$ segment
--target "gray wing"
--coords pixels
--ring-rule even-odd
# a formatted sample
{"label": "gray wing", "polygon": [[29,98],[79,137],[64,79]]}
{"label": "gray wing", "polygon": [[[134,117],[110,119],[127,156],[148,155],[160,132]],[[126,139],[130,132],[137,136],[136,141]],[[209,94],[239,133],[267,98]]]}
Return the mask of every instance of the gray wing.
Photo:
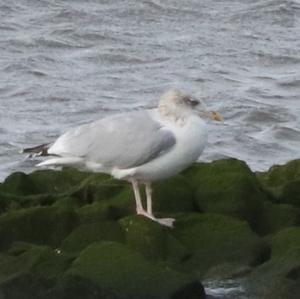
{"label": "gray wing", "polygon": [[163,154],[167,151],[172,148],[176,141],[174,134],[152,118],[147,111],[138,111],[129,113],[116,115],[99,120],[98,121],[75,128],[68,131],[60,137],[57,140],[49,150],[49,153],[64,156],[81,157],[93,162],[100,163],[105,167],[117,167],[123,169],[137,166],[145,163]]}

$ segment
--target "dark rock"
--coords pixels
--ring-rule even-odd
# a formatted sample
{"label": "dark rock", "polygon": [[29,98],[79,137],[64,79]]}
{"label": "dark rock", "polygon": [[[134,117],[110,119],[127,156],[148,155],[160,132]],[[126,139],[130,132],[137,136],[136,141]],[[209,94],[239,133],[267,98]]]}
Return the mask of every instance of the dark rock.
{"label": "dark rock", "polygon": [[300,179],[298,180],[292,181],[288,183],[283,187],[282,192],[278,199],[280,203],[281,202],[284,203],[291,204],[299,208],[300,208]]}
{"label": "dark rock", "polygon": [[67,209],[52,207],[38,207],[9,212],[0,216],[0,250],[8,249],[12,242],[19,241],[31,242],[38,244],[47,244],[55,248],[59,246],[62,241],[78,224],[78,217],[73,209]]}
{"label": "dark rock", "polygon": [[157,217],[174,217],[176,221],[173,230],[144,217],[136,215],[134,195],[129,183],[112,179],[106,175],[81,172],[71,169],[65,169],[61,172],[53,171],[38,171],[28,175],[21,173],[11,174],[0,187],[0,257],[0,299],[22,298],[69,299],[73,298],[138,299],[160,299],[205,298],[204,290],[198,279],[242,279],[248,282],[247,287],[260,299],[294,299],[300,292],[300,228],[299,211],[300,161],[293,161],[285,166],[275,167],[266,173],[253,174],[245,163],[234,159],[194,165],[182,174],[154,184],[153,211]]}
{"label": "dark rock", "polygon": [[177,219],[175,228],[173,233],[176,238],[193,253],[192,257],[186,261],[186,268],[198,272],[201,276],[212,267],[224,263],[237,263],[243,265],[256,265],[260,259],[265,249],[261,240],[251,230],[247,222],[238,220],[224,215],[212,214],[204,213],[206,214],[183,215]]}
{"label": "dark rock", "polygon": [[9,299],[32,298],[42,298],[45,291],[53,286],[55,282],[64,272],[69,266],[72,260],[67,256],[58,253],[54,250],[47,246],[39,246],[23,243],[15,243],[8,253],[0,255],[0,290],[1,298]]}
{"label": "dark rock", "polygon": [[263,186],[275,199],[278,202],[295,205],[300,209],[300,160],[295,160],[283,165],[278,165],[271,167],[269,171],[261,173],[257,173],[257,176]]}
{"label": "dark rock", "polygon": [[0,187],[0,191],[4,193],[10,193],[16,195],[29,195],[41,193],[42,189],[40,187],[32,178],[25,174],[21,172],[15,172],[6,178],[2,185]]}
{"label": "dark rock", "polygon": [[153,188],[153,210],[155,213],[164,212],[164,214],[183,212],[192,212],[196,210],[194,202],[194,191],[188,179],[182,175],[178,175],[166,180],[154,183]]}
{"label": "dark rock", "polygon": [[270,242],[272,250],[271,259],[257,268],[252,272],[249,280],[248,281],[248,288],[257,298],[268,299],[298,299],[300,292],[300,227],[291,227],[280,231],[271,238]]}
{"label": "dark rock", "polygon": [[204,287],[202,285],[199,281],[195,281],[185,285],[174,293],[171,298],[172,299],[193,299],[206,298]]}
{"label": "dark rock", "polygon": [[128,184],[122,191],[114,195],[108,202],[110,209],[113,213],[115,219],[118,219],[128,215],[136,214],[136,206],[133,191],[130,185]]}
{"label": "dark rock", "polygon": [[126,238],[126,243],[128,246],[136,251],[140,252],[143,256],[149,260],[157,260],[166,258],[166,230],[168,229],[155,222],[142,216],[130,216],[120,220],[120,223],[123,228]]}
{"label": "dark rock", "polygon": [[293,249],[298,248],[300,249],[300,227],[290,227],[280,231],[272,237],[271,241],[272,247],[272,256],[275,257],[280,256]]}
{"label": "dark rock", "polygon": [[299,209],[292,205],[286,204],[274,204],[270,202],[265,202],[263,210],[263,222],[260,231],[263,234],[268,234],[276,232],[283,228],[298,225],[300,224],[300,209]]}
{"label": "dark rock", "polygon": [[130,216],[120,220],[121,225],[123,228],[126,238],[126,244],[134,250],[140,253],[148,260],[163,260],[169,262],[177,268],[179,267],[181,262],[188,258],[191,254],[184,245],[179,242],[171,233],[172,230],[142,216]]}
{"label": "dark rock", "polygon": [[[53,288],[49,289],[43,293],[41,299],[123,299],[122,294],[115,294],[113,290],[104,290],[100,287],[91,281],[91,280],[80,277],[74,276],[66,276],[61,278]],[[32,297],[29,299],[36,298],[37,297]]]}
{"label": "dark rock", "polygon": [[68,275],[88,279],[101,288],[107,291],[112,290],[118,295],[120,294],[122,298],[139,299],[157,299],[178,298],[179,294],[184,298],[197,298],[191,294],[203,294],[203,296],[198,298],[204,298],[203,287],[189,276],[175,271],[164,265],[150,263],[138,253],[131,250],[122,244],[110,242],[103,242],[99,243],[95,243],[86,248],[74,262],[71,268],[68,272]]}
{"label": "dark rock", "polygon": [[61,171],[47,170],[39,170],[32,173],[28,175],[21,172],[14,173],[7,177],[3,183],[0,187],[0,191],[16,195],[28,195],[46,193],[57,193],[66,192],[71,189],[79,183],[85,178],[91,176],[91,173],[81,172],[71,168],[67,168]]}
{"label": "dark rock", "polygon": [[81,182],[77,189],[72,192],[71,196],[79,199],[82,203],[87,204],[97,201],[105,200],[109,199],[113,197],[122,191],[124,187],[128,186],[125,181],[116,180],[107,175],[103,174],[93,174]]}
{"label": "dark rock", "polygon": [[125,239],[123,231],[118,223],[114,221],[102,221],[100,222],[80,225],[64,240],[61,246],[62,251],[74,252],[76,253],[81,251],[89,245],[97,241],[111,241],[124,242]]}
{"label": "dark rock", "polygon": [[19,195],[15,195],[10,193],[6,193],[0,192],[0,214],[13,210],[17,210],[27,208],[39,206],[47,206],[52,205],[55,201],[59,201],[64,199],[64,196],[57,195],[48,193],[46,194],[42,194],[24,195],[26,196]]}
{"label": "dark rock", "polygon": [[133,192],[129,185],[122,187],[121,191],[111,195],[111,197],[106,200],[95,201],[91,204],[86,205],[81,207],[78,211],[81,221],[81,222],[86,223],[97,222],[102,219],[105,220],[117,220],[128,215],[136,214],[135,207],[135,202]]}
{"label": "dark rock", "polygon": [[80,218],[81,223],[87,223],[85,224],[98,222],[101,220],[115,220],[119,219],[120,215],[118,212],[117,208],[116,208],[107,201],[100,201],[102,202],[97,202],[87,205],[82,206],[80,209],[77,209],[77,212]]}
{"label": "dark rock", "polygon": [[234,159],[227,159],[215,161],[211,163],[202,163],[189,168],[185,173],[190,179],[196,191],[195,195],[195,199],[198,209],[205,212],[225,214],[239,219],[246,220],[255,231],[260,231],[262,223],[262,216],[263,202],[268,199],[263,192],[259,183],[255,175],[244,162]]}

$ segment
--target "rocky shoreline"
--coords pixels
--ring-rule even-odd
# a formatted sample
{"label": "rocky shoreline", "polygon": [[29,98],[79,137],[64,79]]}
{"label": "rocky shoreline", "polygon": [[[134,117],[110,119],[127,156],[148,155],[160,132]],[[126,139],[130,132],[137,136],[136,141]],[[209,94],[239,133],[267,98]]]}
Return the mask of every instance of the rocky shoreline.
{"label": "rocky shoreline", "polygon": [[206,280],[239,279],[250,298],[271,299],[299,299],[300,286],[300,160],[292,161],[282,166],[275,166],[265,173],[253,173],[244,162],[232,158],[208,163],[195,164],[183,173],[168,180],[156,183],[154,187],[154,210],[157,215],[176,217],[175,229],[167,228],[135,214],[135,204],[130,186],[125,182],[115,180],[106,175],[81,172],[71,169],[60,171],[40,170],[27,175],[23,173],[12,173],[0,186],[0,299],[38,298],[53,299],[95,298],[116,299],[200,299],[206,296],[202,282]]}

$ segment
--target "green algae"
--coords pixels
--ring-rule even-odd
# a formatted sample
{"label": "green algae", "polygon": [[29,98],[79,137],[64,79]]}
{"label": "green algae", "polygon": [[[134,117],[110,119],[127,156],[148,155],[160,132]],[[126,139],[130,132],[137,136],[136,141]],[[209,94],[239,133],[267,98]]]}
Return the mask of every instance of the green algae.
{"label": "green algae", "polygon": [[[264,299],[290,299],[299,294],[300,276],[299,200],[300,161],[293,161],[283,166],[276,166],[268,172],[254,174],[244,162],[233,159],[228,159],[207,163],[195,164],[182,174],[154,184],[153,211],[157,217],[174,217],[176,221],[173,230],[141,216],[136,216],[134,195],[129,183],[112,179],[106,175],[89,173],[68,169],[62,171],[40,170],[28,175],[21,173],[12,174],[0,186],[0,297],[5,299],[24,298],[68,299],[80,294],[82,298],[99,299],[155,298],[175,299],[204,297],[203,288],[197,279],[207,278],[228,279],[244,277],[249,283],[249,291],[257,290],[258,297]],[[161,283],[166,281],[165,277],[171,277],[166,286]]]}
{"label": "green algae", "polygon": [[199,210],[211,213],[219,213],[224,214],[248,221],[250,225],[254,230],[259,231],[261,226],[262,217],[261,213],[263,206],[263,202],[269,198],[264,194],[256,177],[251,171],[245,162],[233,159],[226,160],[220,160],[210,163],[203,163],[192,167],[185,172],[192,182],[193,186],[196,190],[195,195],[195,201]]}
{"label": "green algae", "polygon": [[[113,290],[119,295],[124,298],[139,299],[157,299],[176,298],[177,291],[182,293],[185,288],[187,294],[190,289],[191,283],[195,281],[188,276],[173,270],[167,266],[151,263],[138,253],[121,244],[112,242],[103,242],[99,243],[95,243],[86,248],[74,262],[67,275],[77,276],[89,279],[96,284],[107,290]],[[203,288],[199,282],[196,289],[204,295]],[[192,293],[189,298],[196,298]]]}
{"label": "green algae", "polygon": [[118,223],[114,221],[102,221],[94,223],[87,224],[83,224],[74,229],[70,235],[65,238],[61,246],[61,251],[73,252],[77,253],[82,251],[85,248],[92,243],[99,241],[116,241],[122,243],[125,239],[123,231]]}
{"label": "green algae", "polygon": [[186,265],[188,269],[193,269],[202,276],[210,267],[226,262],[232,262],[247,265],[254,265],[258,262],[263,251],[263,247],[259,238],[250,228],[246,221],[240,221],[231,217],[222,215],[205,213],[201,214],[182,215],[177,221],[175,229],[173,233],[175,237],[193,253],[192,259],[187,260]]}
{"label": "green algae", "polygon": [[55,248],[59,246],[62,241],[78,224],[78,217],[73,209],[65,209],[53,207],[35,207],[32,208],[14,211],[4,214],[0,218],[0,250],[7,249],[15,241],[19,241],[30,242],[40,244],[47,244]]}

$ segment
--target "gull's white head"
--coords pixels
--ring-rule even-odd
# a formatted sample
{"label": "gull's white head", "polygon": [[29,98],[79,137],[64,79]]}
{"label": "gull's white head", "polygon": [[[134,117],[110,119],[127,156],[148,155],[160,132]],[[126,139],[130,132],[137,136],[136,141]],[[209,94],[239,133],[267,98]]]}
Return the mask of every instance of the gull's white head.
{"label": "gull's white head", "polygon": [[208,111],[204,102],[189,95],[185,94],[178,90],[172,89],[163,94],[160,100],[158,108],[160,113],[164,116],[175,119],[175,120],[180,119],[184,119],[192,115],[196,115],[204,119],[207,118],[218,121],[222,121],[223,119],[221,115],[216,112]]}

